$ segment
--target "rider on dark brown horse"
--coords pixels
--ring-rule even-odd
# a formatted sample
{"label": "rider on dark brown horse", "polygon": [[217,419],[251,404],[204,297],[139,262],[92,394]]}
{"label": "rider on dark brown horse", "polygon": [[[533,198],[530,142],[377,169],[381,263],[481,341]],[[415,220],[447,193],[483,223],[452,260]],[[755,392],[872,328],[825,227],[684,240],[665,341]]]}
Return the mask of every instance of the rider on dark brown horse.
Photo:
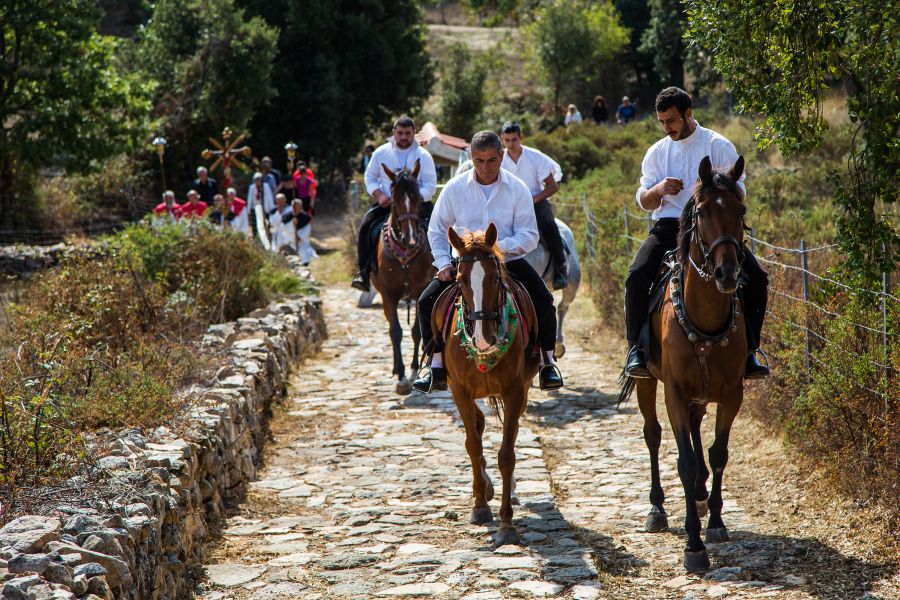
{"label": "rider on dark brown horse", "polygon": [[559,164],[541,151],[522,144],[523,136],[519,122],[512,121],[504,124],[501,130],[501,139],[505,147],[501,166],[525,182],[532,195],[539,233],[547,246],[554,268],[553,289],[557,290],[567,288],[568,271],[563,243],[550,203],[550,198],[559,188],[558,183],[562,178],[562,171]]}
{"label": "rider on dark brown horse", "polygon": [[501,168],[502,146],[498,134],[483,130],[474,136],[471,143],[473,169],[451,179],[442,191],[427,233],[438,274],[418,299],[419,320],[424,348],[433,350],[430,369],[412,384],[415,389],[425,392],[447,388],[446,373],[443,367],[443,340],[433,336],[431,324],[434,304],[441,292],[453,283],[454,277],[448,231],[450,227],[463,231],[485,231],[492,222],[498,230],[498,247],[503,254],[508,273],[520,282],[530,294],[537,314],[539,344],[543,361],[538,378],[542,389],[556,389],[563,386],[563,379],[554,362],[553,354],[556,340],[556,313],[553,306],[553,296],[540,276],[523,257],[537,246],[538,234],[531,192],[521,180]]}
{"label": "rider on dark brown horse", "polygon": [[369,291],[370,283],[372,241],[371,236],[371,227],[376,223],[383,222],[390,213],[391,197],[391,181],[384,172],[383,165],[396,174],[405,169],[412,171],[417,159],[420,164],[418,178],[419,190],[423,200],[420,210],[421,217],[427,221],[430,216],[433,206],[430,200],[436,190],[437,178],[433,159],[430,153],[420,146],[415,139],[416,128],[413,119],[404,116],[395,120],[392,136],[389,141],[377,148],[368,163],[365,174],[366,189],[375,201],[364,217],[358,236],[358,255],[359,271],[352,281],[351,286],[361,291]]}
{"label": "rider on dark brown horse", "polygon": [[[655,224],[637,252],[625,283],[625,303],[627,336],[630,350],[626,361],[625,375],[637,378],[649,377],[644,349],[640,347],[640,334],[648,315],[650,289],[656,277],[665,253],[675,249],[680,216],[689,198],[703,157],[710,156],[713,167],[726,170],[737,161],[738,155],[732,143],[718,133],[700,126],[693,117],[691,97],[684,91],[674,86],[661,91],[656,100],[657,118],[667,135],[648,150],[642,164],[642,175],[636,197],[639,206],[646,211],[653,211]],[[767,302],[768,277],[750,251],[745,249],[742,267],[743,302],[748,328],[748,353],[746,362],[745,379],[768,377],[769,369],[758,361],[755,354],[758,349]],[[742,176],[737,185],[745,192]]]}

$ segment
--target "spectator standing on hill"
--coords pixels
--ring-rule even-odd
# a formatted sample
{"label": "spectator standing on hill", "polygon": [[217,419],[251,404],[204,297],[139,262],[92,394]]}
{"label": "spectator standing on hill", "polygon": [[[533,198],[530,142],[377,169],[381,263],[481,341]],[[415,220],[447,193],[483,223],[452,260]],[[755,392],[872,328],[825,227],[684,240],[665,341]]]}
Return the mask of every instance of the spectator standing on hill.
{"label": "spectator standing on hill", "polygon": [[247,202],[248,210],[253,211],[257,204],[261,205],[265,215],[269,215],[275,207],[274,195],[273,190],[268,185],[264,183],[264,175],[260,172],[256,172],[253,176],[251,185],[249,186],[247,194]]}
{"label": "spectator standing on hill", "polygon": [[181,205],[180,210],[182,218],[202,218],[205,214],[208,208],[208,204],[201,200],[199,193],[196,190],[192,189],[187,192],[187,202]]}
{"label": "spectator standing on hill", "polygon": [[294,180],[295,183],[296,197],[302,201],[304,211],[311,217],[314,215],[314,211],[317,192],[317,183],[312,176],[312,172],[304,163],[300,163],[297,173]]}
{"label": "spectator standing on hill", "polygon": [[266,155],[260,162],[260,171],[263,175],[263,180],[270,188],[273,194],[276,194],[276,189],[282,178],[280,171],[272,167],[272,159]]}
{"label": "spectator standing on hill", "polygon": [[628,96],[623,96],[621,103],[617,109],[616,114],[617,123],[622,124],[626,124],[634,119],[637,112],[637,108],[631,102]]}
{"label": "spectator standing on hill", "polygon": [[359,172],[365,173],[369,163],[375,150],[375,145],[370,143],[365,146],[363,155],[360,164]]}
{"label": "spectator standing on hill", "polygon": [[567,127],[575,123],[582,123],[582,117],[576,106],[574,104],[570,104],[567,111],[564,122]]}
{"label": "spectator standing on hill", "polygon": [[605,124],[608,120],[609,116],[608,111],[604,97],[600,95],[595,96],[592,108],[592,118],[596,124]]}
{"label": "spectator standing on hill", "polygon": [[212,205],[215,196],[218,192],[217,183],[215,179],[209,177],[207,167],[199,166],[196,171],[198,177],[193,183],[193,189],[197,191],[202,201],[208,206]]}
{"label": "spectator standing on hill", "polygon": [[163,195],[163,201],[154,207],[154,214],[152,220],[153,226],[159,226],[167,224],[173,224],[179,220],[181,213],[181,206],[176,201],[173,190],[166,190]]}
{"label": "spectator standing on hill", "polygon": [[289,174],[289,176],[283,178],[276,189],[275,194],[283,193],[286,197],[289,206],[297,196],[296,189],[295,178],[293,174]]}

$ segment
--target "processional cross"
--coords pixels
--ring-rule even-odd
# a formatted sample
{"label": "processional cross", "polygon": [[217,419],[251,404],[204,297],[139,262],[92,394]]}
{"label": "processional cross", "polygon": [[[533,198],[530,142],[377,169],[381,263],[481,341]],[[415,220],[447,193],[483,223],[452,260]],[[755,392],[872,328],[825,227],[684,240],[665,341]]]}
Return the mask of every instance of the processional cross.
{"label": "processional cross", "polygon": [[247,136],[247,134],[241,134],[231,142],[230,140],[233,134],[232,130],[226,126],[222,133],[222,143],[211,137],[208,139],[218,150],[214,150],[204,149],[201,154],[204,159],[208,160],[215,156],[216,159],[209,168],[210,171],[215,170],[222,163],[224,174],[224,188],[230,187],[231,167],[232,163],[239,168],[246,168],[246,165],[242,163],[237,155],[243,155],[249,157],[252,149],[248,146],[237,147]]}

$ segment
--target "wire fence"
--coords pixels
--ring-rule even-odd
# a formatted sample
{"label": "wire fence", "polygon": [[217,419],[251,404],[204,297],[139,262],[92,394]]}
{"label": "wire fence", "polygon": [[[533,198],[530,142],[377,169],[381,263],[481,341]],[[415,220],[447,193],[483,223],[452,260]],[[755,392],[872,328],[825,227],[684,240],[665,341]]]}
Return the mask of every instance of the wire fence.
{"label": "wire fence", "polygon": [[[817,354],[823,349],[853,357],[858,362],[880,371],[880,392],[855,380],[853,384],[876,396],[886,396],[896,375],[891,366],[892,347],[896,342],[897,332],[891,328],[891,315],[896,315],[900,306],[900,300],[891,290],[891,273],[884,272],[879,289],[869,289],[851,285],[837,280],[827,272],[828,267],[839,263],[838,244],[829,243],[811,247],[802,239],[796,247],[776,244],[756,237],[751,230],[747,240],[750,249],[767,270],[770,276],[768,316],[777,322],[800,333],[805,346],[807,380],[811,382],[818,372],[824,376],[834,375]],[[598,216],[586,193],[579,197],[562,195],[554,197],[553,204],[558,213],[573,221],[584,221],[583,249],[589,261],[596,260],[599,236],[612,234],[625,240],[620,255],[629,257],[644,240],[653,223],[651,214],[625,207],[614,215]],[[880,323],[865,323],[826,302],[836,292],[851,297],[865,298],[869,306],[880,313]],[[829,338],[827,325],[835,320],[853,329],[859,342],[854,349]],[[764,341],[774,344],[785,341],[770,339]],[[810,267],[812,261],[822,267]]]}

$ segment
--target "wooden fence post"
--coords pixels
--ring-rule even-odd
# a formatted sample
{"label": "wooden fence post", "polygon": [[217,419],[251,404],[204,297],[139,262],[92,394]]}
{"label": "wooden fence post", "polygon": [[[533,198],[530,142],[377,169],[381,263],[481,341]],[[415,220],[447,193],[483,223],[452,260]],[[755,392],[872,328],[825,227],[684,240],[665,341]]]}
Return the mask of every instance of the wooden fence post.
{"label": "wooden fence post", "polygon": [[[807,245],[806,240],[801,240],[800,245],[803,291],[804,302],[808,303],[809,299],[809,273],[808,268]],[[811,345],[808,312],[805,307],[806,319],[805,335],[806,339],[807,379],[809,384],[811,380],[812,365],[811,350]]]}

